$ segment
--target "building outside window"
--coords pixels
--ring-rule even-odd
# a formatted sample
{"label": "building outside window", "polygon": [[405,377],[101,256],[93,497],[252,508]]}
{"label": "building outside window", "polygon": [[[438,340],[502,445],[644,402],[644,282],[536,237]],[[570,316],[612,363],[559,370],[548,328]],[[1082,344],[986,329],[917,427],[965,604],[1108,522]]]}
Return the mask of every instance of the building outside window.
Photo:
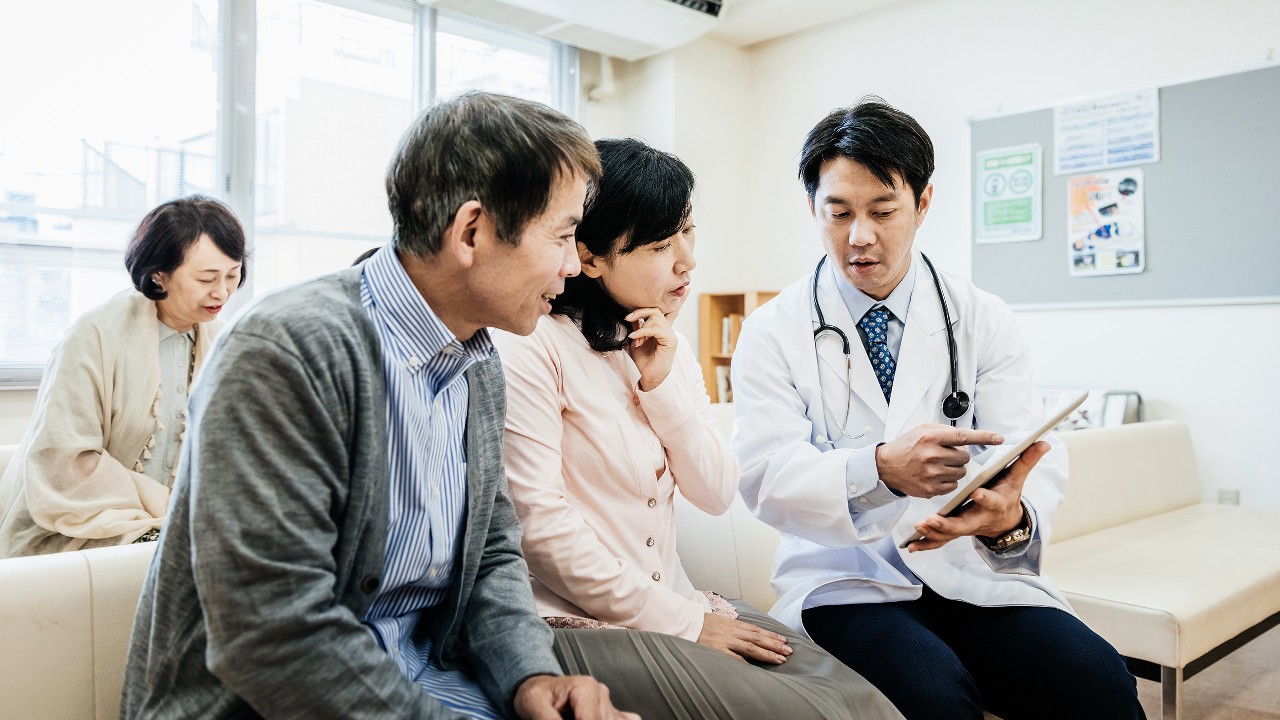
{"label": "building outside window", "polygon": [[[218,73],[229,31],[219,26],[220,0],[135,0],[105,4],[78,0],[71,3],[6,3],[0,10],[0,142],[0,386],[34,386],[55,344],[76,317],[130,285],[121,259],[130,234],[147,210],[166,200],[196,192],[228,199],[214,166],[229,144],[253,143],[252,202],[235,204],[252,242],[250,279],[240,300],[344,267],[363,251],[389,241],[391,229],[383,187],[385,169],[401,135],[417,112],[434,101],[471,89],[493,90],[541,101],[573,113],[566,81],[576,69],[576,51],[563,45],[399,0],[223,0],[256,20],[251,87],[235,86],[235,73]],[[251,139],[218,130],[219,87],[224,97],[249,98],[255,112]]]}

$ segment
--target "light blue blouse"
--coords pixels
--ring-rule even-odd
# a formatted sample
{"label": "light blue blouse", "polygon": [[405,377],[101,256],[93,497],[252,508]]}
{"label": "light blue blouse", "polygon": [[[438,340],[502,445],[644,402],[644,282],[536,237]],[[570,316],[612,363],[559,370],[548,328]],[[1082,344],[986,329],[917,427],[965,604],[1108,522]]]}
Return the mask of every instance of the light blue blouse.
{"label": "light blue blouse", "polygon": [[186,427],[186,412],[189,386],[194,364],[194,330],[180,333],[161,322],[159,328],[159,349],[160,389],[154,410],[158,422],[153,444],[143,454],[142,462],[144,474],[167,486],[171,485]]}

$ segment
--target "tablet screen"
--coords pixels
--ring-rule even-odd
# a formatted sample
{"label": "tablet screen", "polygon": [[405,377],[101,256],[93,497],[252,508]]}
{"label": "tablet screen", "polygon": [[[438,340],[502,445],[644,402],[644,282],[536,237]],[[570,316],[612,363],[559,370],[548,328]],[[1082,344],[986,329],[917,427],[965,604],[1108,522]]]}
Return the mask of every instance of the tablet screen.
{"label": "tablet screen", "polygon": [[[951,499],[938,510],[936,514],[947,517],[952,515],[965,504],[974,491],[991,483],[1001,472],[1018,459],[1022,453],[1056,426],[1089,397],[1087,390],[1045,420],[1040,426],[1031,432],[1021,441],[1011,446],[1001,446],[995,454],[967,484],[953,495]],[[923,538],[917,531],[898,546],[903,549],[909,544]]]}

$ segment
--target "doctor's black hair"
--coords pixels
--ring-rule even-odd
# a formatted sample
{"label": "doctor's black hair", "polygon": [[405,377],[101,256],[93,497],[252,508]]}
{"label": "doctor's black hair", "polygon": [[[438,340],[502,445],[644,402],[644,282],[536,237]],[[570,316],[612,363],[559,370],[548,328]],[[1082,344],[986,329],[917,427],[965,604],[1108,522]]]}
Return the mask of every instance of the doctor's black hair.
{"label": "doctor's black hair", "polygon": [[934,147],[928,135],[914,118],[888,104],[879,96],[867,95],[852,106],[832,111],[809,131],[802,147],[799,174],[810,201],[814,201],[823,163],[837,157],[846,157],[861,164],[889,188],[894,186],[894,172],[912,189],[917,204],[934,171]]}
{"label": "doctor's black hair", "polygon": [[[595,140],[603,171],[595,192],[576,231],[576,241],[583,244],[594,256],[607,258],[627,253],[673,236],[682,230],[691,213],[691,198],[695,183],[693,172],[676,156],[656,149],[635,138]],[[624,320],[628,312],[611,297],[599,280],[580,274],[566,279],[564,291],[552,301],[552,312],[572,318],[580,328],[592,349],[598,352],[609,352],[624,347],[629,330]]]}

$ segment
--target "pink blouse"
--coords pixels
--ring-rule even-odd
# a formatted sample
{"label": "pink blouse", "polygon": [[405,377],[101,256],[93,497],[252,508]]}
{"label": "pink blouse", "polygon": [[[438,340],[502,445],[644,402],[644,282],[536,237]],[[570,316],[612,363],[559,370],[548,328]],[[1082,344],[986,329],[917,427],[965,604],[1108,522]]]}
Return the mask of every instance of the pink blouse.
{"label": "pink blouse", "polygon": [[523,549],[529,565],[534,596],[541,616],[589,618],[624,627],[660,632],[696,641],[710,606],[705,596],[693,588],[676,554],[674,495],[677,484],[686,500],[714,516],[727,511],[739,482],[738,463],[715,429],[701,371],[683,334],[670,375],[650,393],[638,390],[639,370],[625,351],[596,353],[571,319],[556,314],[541,319],[534,333],[526,338],[498,331],[492,334],[506,372],[507,400],[504,452],[512,499],[523,526]]}

